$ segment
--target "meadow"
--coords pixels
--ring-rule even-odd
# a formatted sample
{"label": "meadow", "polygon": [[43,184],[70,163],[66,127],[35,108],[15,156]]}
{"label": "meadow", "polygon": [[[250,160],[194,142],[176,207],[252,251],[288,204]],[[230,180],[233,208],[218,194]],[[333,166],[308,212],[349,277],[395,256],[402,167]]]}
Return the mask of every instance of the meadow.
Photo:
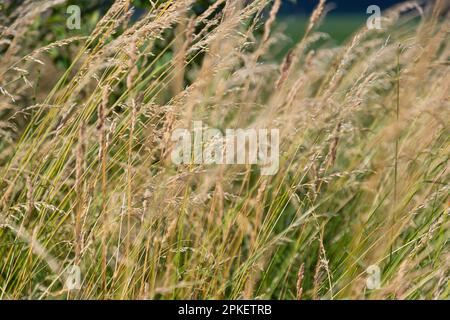
{"label": "meadow", "polygon": [[[364,20],[352,19],[351,35],[337,17],[327,22],[325,0],[317,1],[317,7],[298,29],[295,19],[278,17],[281,0],[216,0],[200,8],[196,0],[150,1],[142,14],[136,16],[132,0],[117,0],[103,13],[97,10],[81,16],[81,29],[67,30],[66,0],[4,2],[0,14],[0,299],[449,299],[450,262],[449,237],[450,73],[449,8],[448,1],[407,1],[382,13],[382,29],[368,29]],[[228,129],[279,129],[279,169],[274,175],[263,175],[259,166],[252,164],[176,164],[171,161],[174,130],[192,127],[195,120],[224,132]]]}

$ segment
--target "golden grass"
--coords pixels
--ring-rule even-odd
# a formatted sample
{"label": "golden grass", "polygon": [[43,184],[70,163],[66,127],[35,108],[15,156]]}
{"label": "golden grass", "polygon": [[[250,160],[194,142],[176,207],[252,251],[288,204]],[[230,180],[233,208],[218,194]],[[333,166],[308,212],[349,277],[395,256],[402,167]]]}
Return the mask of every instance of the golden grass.
{"label": "golden grass", "polygon": [[[273,55],[283,39],[273,24],[281,1],[218,1],[198,17],[191,12],[192,0],[162,1],[132,23],[130,1],[116,1],[88,35],[72,37],[46,46],[33,42],[34,50],[25,45],[32,22],[51,6],[60,6],[62,1],[32,1],[16,15],[1,29],[0,98],[0,298],[115,299],[448,299],[449,258],[449,99],[449,19],[444,0],[420,9],[413,1],[387,12],[383,31],[361,29],[343,47],[329,47],[315,30],[324,11],[325,1],[321,1],[311,18],[308,32],[278,65]],[[191,126],[193,120],[200,120],[215,128],[280,128],[280,169],[275,176],[261,176],[257,165],[175,165],[170,162],[171,131]],[[70,48],[71,64],[47,92],[40,88],[36,68],[52,80],[47,51]],[[366,267],[377,264],[381,269],[381,289],[366,289]],[[81,289],[70,291],[64,286],[69,268],[76,264],[82,272]],[[268,20],[263,19],[264,7],[271,6]]]}

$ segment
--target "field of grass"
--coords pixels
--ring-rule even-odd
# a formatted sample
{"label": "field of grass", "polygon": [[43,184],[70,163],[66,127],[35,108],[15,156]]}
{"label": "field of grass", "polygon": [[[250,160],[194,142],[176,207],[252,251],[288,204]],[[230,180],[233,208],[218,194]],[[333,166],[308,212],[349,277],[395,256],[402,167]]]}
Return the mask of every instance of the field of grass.
{"label": "field of grass", "polygon": [[[191,10],[194,0],[158,1],[136,20],[132,18],[132,1],[115,1],[104,16],[93,14],[83,21],[81,30],[65,30],[63,36],[46,31],[50,20],[59,21],[56,12],[65,12],[65,0],[28,1],[0,16],[0,299],[435,299],[448,299],[450,291],[449,210],[450,100],[450,53],[448,4],[443,0],[421,7],[411,1],[383,13],[383,30],[367,30],[363,18],[334,18],[320,25],[326,1],[318,1],[318,7],[304,24],[289,17],[276,22],[280,1],[219,0],[201,12]],[[175,145],[171,137],[176,129],[191,128],[194,120],[218,129],[278,129],[280,134],[279,170],[273,175],[263,175],[258,165],[175,164],[170,157]]]}

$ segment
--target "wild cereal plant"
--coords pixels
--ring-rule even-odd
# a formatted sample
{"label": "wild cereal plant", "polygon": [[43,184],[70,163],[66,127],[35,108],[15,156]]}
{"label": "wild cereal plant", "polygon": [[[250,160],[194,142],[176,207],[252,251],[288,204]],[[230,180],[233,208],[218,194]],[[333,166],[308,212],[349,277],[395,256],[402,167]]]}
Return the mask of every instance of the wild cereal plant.
{"label": "wild cereal plant", "polygon": [[[82,29],[59,37],[45,33],[52,12],[65,12],[65,0],[25,1],[18,7],[9,2],[2,7],[0,37],[0,299],[449,299],[449,165],[450,22],[447,1],[407,2],[383,13],[383,30],[362,28],[341,46],[332,46],[317,28],[327,10],[325,1],[319,0],[303,38],[278,62],[277,49],[285,39],[275,24],[281,0],[217,0],[199,12],[194,0],[149,1],[149,9],[138,14],[129,0],[116,0],[100,18],[93,17]],[[279,130],[279,168],[273,175],[262,175],[262,168],[255,163],[217,164],[198,161],[175,164],[171,159],[177,144],[172,135],[178,129],[190,129],[196,120],[223,133],[229,129]],[[63,72],[53,58],[66,57]]]}

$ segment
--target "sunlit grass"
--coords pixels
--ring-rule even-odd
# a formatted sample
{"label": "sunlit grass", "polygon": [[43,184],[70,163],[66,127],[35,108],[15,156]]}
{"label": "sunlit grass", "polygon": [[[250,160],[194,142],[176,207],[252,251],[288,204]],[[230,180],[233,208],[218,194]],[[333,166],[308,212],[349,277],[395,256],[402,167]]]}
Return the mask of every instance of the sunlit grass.
{"label": "sunlit grass", "polygon": [[[385,12],[384,30],[366,30],[363,18],[332,18],[321,25],[323,0],[308,22],[286,19],[278,24],[272,22],[278,12],[267,0],[256,0],[243,7],[242,2],[218,1],[216,6],[197,16],[190,11],[191,1],[165,1],[132,22],[129,2],[117,1],[95,27],[81,37],[57,43],[50,50],[60,50],[71,59],[66,70],[56,80],[42,43],[36,42],[29,49],[29,26],[47,10],[41,1],[32,2],[29,15],[9,22],[15,29],[2,28],[1,40],[5,40],[0,67],[0,299],[437,299],[448,299],[449,242],[448,158],[450,153],[448,93],[450,88],[448,24],[444,3],[425,9],[423,15],[409,4]],[[174,165],[171,161],[171,133],[178,128],[189,128],[196,119],[216,128],[276,128],[280,130],[280,169],[274,176],[263,176],[257,165]],[[368,266],[380,267],[381,287],[371,290],[366,287]],[[68,270],[75,266],[81,269],[80,289],[67,289]],[[263,7],[269,6],[269,20],[263,20]],[[44,82],[52,82],[52,89],[44,90]],[[285,33],[278,28],[284,22],[288,27]]]}

